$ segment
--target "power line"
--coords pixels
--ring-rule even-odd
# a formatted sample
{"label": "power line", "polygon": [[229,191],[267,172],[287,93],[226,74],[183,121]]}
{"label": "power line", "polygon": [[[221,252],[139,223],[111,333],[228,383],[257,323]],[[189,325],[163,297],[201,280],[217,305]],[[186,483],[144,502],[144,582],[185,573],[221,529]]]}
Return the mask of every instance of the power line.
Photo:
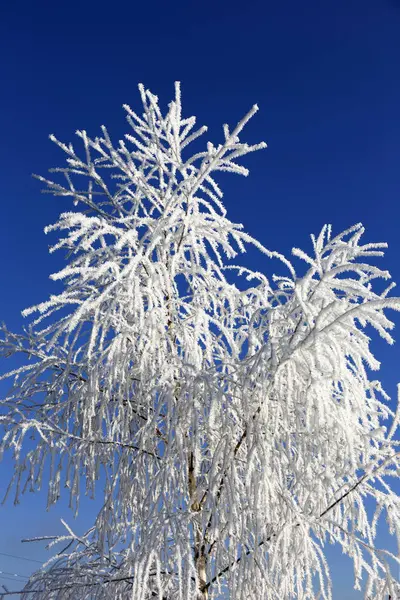
{"label": "power line", "polygon": [[[9,580],[18,583],[26,584],[27,582],[27,581],[20,579],[14,578],[16,577],[11,577],[0,575],[0,579],[5,580]],[[0,592],[0,599],[3,594],[3,592]]]}
{"label": "power line", "polygon": [[43,561],[41,561],[29,558],[11,554],[8,553],[0,552],[0,555],[9,557],[17,559],[22,560],[33,562],[40,564],[43,564]]}
{"label": "power line", "polygon": [[10,575],[15,577],[19,577],[29,579],[29,577],[25,575],[22,575],[14,573],[1,570],[0,571],[0,576],[1,574]]}

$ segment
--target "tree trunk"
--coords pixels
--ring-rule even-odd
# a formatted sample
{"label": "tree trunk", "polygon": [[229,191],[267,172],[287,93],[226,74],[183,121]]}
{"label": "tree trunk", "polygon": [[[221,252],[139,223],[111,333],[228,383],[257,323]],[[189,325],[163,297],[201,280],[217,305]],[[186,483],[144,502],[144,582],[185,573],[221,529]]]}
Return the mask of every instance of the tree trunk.
{"label": "tree trunk", "polygon": [[[208,600],[208,590],[204,588],[207,582],[206,571],[206,566],[207,562],[204,553],[204,541],[202,537],[200,525],[194,521],[194,535],[195,539],[194,558],[199,583],[198,600]],[[194,472],[194,456],[192,451],[189,456],[188,467],[188,482],[189,488],[190,508],[192,512],[197,513],[201,510],[197,495],[197,484]]]}

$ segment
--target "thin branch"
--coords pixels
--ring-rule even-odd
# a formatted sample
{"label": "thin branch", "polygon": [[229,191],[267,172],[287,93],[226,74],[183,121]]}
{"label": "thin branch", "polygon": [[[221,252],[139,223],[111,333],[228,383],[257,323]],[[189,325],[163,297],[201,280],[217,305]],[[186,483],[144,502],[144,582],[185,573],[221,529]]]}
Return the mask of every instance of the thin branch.
{"label": "thin branch", "polygon": [[[324,516],[345,499],[350,494],[356,490],[364,481],[376,475],[379,470],[391,462],[396,455],[400,455],[399,451],[386,460],[373,471],[365,474],[357,480],[357,482],[339,498],[329,506],[320,514],[318,518],[322,518]],[[255,550],[249,550],[222,570],[216,575],[204,586],[204,590],[207,589],[234,566],[240,562],[242,558],[247,556]],[[257,547],[260,547],[271,540],[277,534],[273,534],[266,538],[259,543]],[[296,527],[300,526],[300,522],[293,525]]]}

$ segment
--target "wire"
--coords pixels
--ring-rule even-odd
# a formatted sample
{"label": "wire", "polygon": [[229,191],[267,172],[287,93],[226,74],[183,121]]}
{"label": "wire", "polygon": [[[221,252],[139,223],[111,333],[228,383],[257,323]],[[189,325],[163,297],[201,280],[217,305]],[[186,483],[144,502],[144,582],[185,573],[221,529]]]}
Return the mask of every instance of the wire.
{"label": "wire", "polygon": [[29,558],[11,554],[0,552],[0,555],[27,561],[43,564],[43,561],[41,561]]}
{"label": "wire", "polygon": [[1,574],[10,575],[15,577],[19,577],[29,579],[29,577],[25,575],[22,575],[10,572],[0,570],[0,576]]}
{"label": "wire", "polygon": [[[11,577],[0,575],[0,579],[8,580],[13,581],[17,583],[27,584],[27,581],[20,579],[14,578],[16,577]],[[0,599],[3,593],[1,591],[0,594]]]}

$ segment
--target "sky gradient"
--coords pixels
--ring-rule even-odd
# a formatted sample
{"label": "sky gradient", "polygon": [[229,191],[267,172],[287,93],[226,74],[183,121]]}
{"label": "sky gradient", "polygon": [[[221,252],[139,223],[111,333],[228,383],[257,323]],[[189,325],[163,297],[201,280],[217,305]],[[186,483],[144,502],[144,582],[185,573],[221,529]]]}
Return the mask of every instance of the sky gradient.
{"label": "sky gradient", "polygon": [[[335,233],[361,220],[367,229],[365,241],[388,241],[387,257],[380,264],[391,271],[394,279],[400,281],[399,193],[400,85],[400,0],[255,1],[151,2],[60,1],[56,2],[3,2],[0,11],[0,51],[1,195],[0,248],[3,288],[0,304],[0,317],[12,330],[21,328],[21,310],[47,298],[54,288],[47,276],[61,266],[62,254],[50,255],[43,227],[54,221],[60,212],[73,209],[69,202],[40,195],[40,184],[31,178],[31,172],[45,175],[48,168],[61,165],[64,156],[47,138],[51,132],[64,142],[73,141],[75,130],[83,128],[95,136],[104,123],[114,139],[126,131],[122,103],[129,103],[135,110],[141,105],[136,85],[140,82],[157,94],[165,106],[173,97],[173,81],[181,80],[184,114],[197,116],[199,125],[209,125],[209,138],[216,143],[222,138],[222,123],[235,124],[255,102],[261,108],[242,137],[250,143],[265,140],[269,148],[244,159],[251,172],[247,179],[232,175],[221,179],[230,218],[271,249],[288,254],[293,246],[310,249],[309,233],[318,233],[324,223],[332,223]],[[46,514],[44,494],[28,497],[15,509],[10,501],[0,509],[0,571],[27,575],[39,564],[1,555],[9,553],[40,561],[49,557],[42,546],[21,544],[20,538],[62,531],[58,518],[64,514],[79,532],[95,513],[90,501],[84,503],[81,517],[74,523],[64,501]],[[399,372],[399,345],[389,349],[379,342],[375,345],[377,357],[383,361],[381,379],[390,396],[395,396]],[[333,552],[334,600],[361,598],[352,590],[351,567]],[[249,250],[248,265],[271,275],[278,266]],[[5,488],[10,472],[7,460],[0,467],[0,496]],[[12,590],[19,584],[0,578]]]}

